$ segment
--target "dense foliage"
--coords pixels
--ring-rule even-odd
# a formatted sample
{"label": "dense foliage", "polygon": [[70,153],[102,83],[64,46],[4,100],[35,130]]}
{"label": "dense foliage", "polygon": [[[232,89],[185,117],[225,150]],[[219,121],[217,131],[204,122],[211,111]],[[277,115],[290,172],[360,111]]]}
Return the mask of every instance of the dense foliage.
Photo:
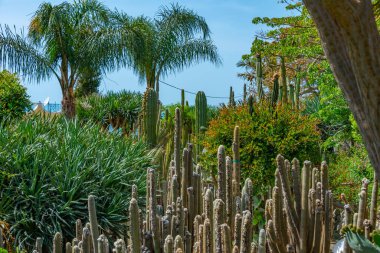
{"label": "dense foliage", "polygon": [[61,117],[45,118],[35,116],[21,120],[11,126],[0,126],[0,219],[11,225],[10,231],[15,240],[15,244],[27,248],[29,253],[37,237],[45,238],[44,245],[51,245],[52,237],[57,231],[61,231],[66,238],[72,238],[76,232],[73,230],[76,219],[89,220],[86,207],[88,194],[97,195],[98,220],[103,231],[111,238],[115,235],[120,235],[124,232],[127,219],[128,201],[130,197],[132,184],[137,184],[140,191],[144,191],[146,169],[151,164],[151,155],[142,142],[124,138],[120,138],[115,134],[99,134],[100,127],[93,124],[82,124],[78,121],[68,121]]}
{"label": "dense foliage", "polygon": [[95,94],[79,99],[77,103],[77,117],[83,121],[91,121],[100,124],[105,129],[110,126],[114,129],[121,129],[124,134],[128,134],[133,131],[137,122],[139,114],[141,110],[142,102],[142,96],[140,93],[125,91],[119,92],[109,92],[104,95]]}
{"label": "dense foliage", "polygon": [[26,88],[21,85],[20,81],[16,75],[9,72],[4,69],[0,74],[0,121],[8,119],[18,118],[25,114],[28,109],[30,109],[31,103],[27,94]]}
{"label": "dense foliage", "polygon": [[[240,105],[236,107],[225,107],[220,109],[219,116],[211,121],[205,136],[204,146],[207,151],[203,154],[204,160],[204,165],[209,169],[216,169],[215,159],[217,150],[219,145],[223,145],[226,147],[232,147],[233,131],[236,124],[240,129],[240,152],[243,177],[249,177],[253,182],[258,194],[269,185],[273,184],[276,154],[282,154],[288,157],[297,157],[302,161],[308,159],[315,163],[319,163],[320,159],[319,151],[320,137],[317,127],[318,121],[307,116],[300,115],[298,111],[292,110],[285,106],[280,106],[273,110],[268,109],[267,105],[263,100],[263,104],[255,104],[253,116],[251,116],[246,105]],[[232,152],[228,152],[230,156]]]}
{"label": "dense foliage", "polygon": [[[263,24],[269,28],[259,33],[253,42],[250,53],[244,55],[238,65],[245,68],[245,72],[238,75],[255,85],[254,81],[256,76],[256,55],[260,54],[263,60],[264,84],[267,92],[272,90],[271,78],[275,72],[286,76],[288,84],[294,84],[296,76],[301,79],[300,97],[301,101],[301,113],[318,120],[318,128],[321,134],[322,143],[321,148],[324,157],[328,160],[332,176],[331,180],[333,188],[338,188],[338,192],[343,192],[351,198],[357,198],[356,194],[352,194],[352,188],[358,184],[364,176],[372,178],[368,157],[361,138],[354,138],[358,133],[354,129],[356,124],[349,109],[348,105],[334,77],[323,51],[316,27],[302,1],[296,0],[292,1],[280,1],[289,11],[289,15],[281,17],[256,17],[252,19],[253,24]],[[375,13],[378,8],[378,1],[375,1]],[[281,86],[286,82],[280,77]],[[283,61],[285,68],[280,68]]]}

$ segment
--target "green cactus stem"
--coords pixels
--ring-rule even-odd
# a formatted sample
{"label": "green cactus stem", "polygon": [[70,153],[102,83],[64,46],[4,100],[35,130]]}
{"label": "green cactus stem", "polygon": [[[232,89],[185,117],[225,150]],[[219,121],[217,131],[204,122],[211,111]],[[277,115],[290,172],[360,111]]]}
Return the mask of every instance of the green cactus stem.
{"label": "green cactus stem", "polygon": [[148,88],[145,93],[144,96],[144,127],[146,140],[148,144],[150,147],[154,147],[156,145],[157,137],[157,126],[159,114],[158,101],[157,93],[154,89]]}
{"label": "green cactus stem", "polygon": [[281,75],[282,93],[282,102],[283,104],[287,104],[288,103],[287,88],[287,82],[285,61],[285,57],[281,56],[280,57],[280,63]]}
{"label": "green cactus stem", "polygon": [[254,112],[254,99],[252,95],[249,95],[248,100],[248,106],[249,114],[252,116]]}
{"label": "green cactus stem", "polygon": [[300,108],[300,95],[301,79],[301,67],[299,66],[297,66],[295,85],[295,101],[297,110],[301,109]]}
{"label": "green cactus stem", "polygon": [[258,100],[260,101],[262,100],[264,96],[263,85],[263,78],[262,63],[262,59],[260,54],[257,54],[256,57],[256,82],[257,88]]}
{"label": "green cactus stem", "polygon": [[247,101],[247,87],[245,83],[244,82],[243,91],[243,103],[245,104]]}
{"label": "green cactus stem", "polygon": [[279,98],[279,75],[276,73],[273,78],[273,86],[271,98],[272,107],[275,107],[278,102]]}

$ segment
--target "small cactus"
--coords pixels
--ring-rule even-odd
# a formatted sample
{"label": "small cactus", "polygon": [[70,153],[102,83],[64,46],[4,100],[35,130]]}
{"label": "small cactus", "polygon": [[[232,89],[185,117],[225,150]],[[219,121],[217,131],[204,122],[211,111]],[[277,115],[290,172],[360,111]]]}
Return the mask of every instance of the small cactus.
{"label": "small cactus", "polygon": [[95,201],[95,197],[92,195],[91,194],[88,198],[88,206],[90,225],[92,238],[93,248],[95,253],[98,253],[98,244],[97,240],[99,236],[99,232],[97,218],[96,208]]}
{"label": "small cactus", "polygon": [[54,237],[53,244],[53,253],[62,253],[62,237],[61,233],[57,232]]}

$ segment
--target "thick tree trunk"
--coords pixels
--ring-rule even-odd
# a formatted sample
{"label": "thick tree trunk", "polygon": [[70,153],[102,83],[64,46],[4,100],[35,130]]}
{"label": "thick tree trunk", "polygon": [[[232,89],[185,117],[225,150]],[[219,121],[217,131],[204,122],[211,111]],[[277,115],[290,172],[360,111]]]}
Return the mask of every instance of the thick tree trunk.
{"label": "thick tree trunk", "polygon": [[380,174],[380,61],[380,36],[375,21],[371,1],[369,0],[303,0],[306,7],[309,11],[317,27],[325,53],[330,64],[336,79],[342,89],[357,122],[369,155],[372,164],[378,177]]}
{"label": "thick tree trunk", "polygon": [[75,116],[75,98],[73,90],[73,88],[71,87],[66,90],[63,91],[62,107],[62,111],[67,118],[74,118]]}

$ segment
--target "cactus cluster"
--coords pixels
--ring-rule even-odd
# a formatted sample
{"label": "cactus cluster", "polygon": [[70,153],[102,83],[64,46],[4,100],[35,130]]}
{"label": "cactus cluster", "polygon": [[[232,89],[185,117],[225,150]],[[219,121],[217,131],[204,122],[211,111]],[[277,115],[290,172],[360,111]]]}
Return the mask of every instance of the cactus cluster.
{"label": "cactus cluster", "polygon": [[291,163],[279,154],[276,159],[277,163],[277,168],[275,176],[275,185],[273,189],[272,198],[267,200],[265,212],[267,223],[266,228],[268,244],[272,252],[289,252],[289,249],[298,252],[330,252],[330,244],[332,220],[332,194],[328,189],[327,166],[325,162],[323,162],[320,169],[312,168],[310,162],[305,161],[301,172],[299,162],[296,158]]}
{"label": "cactus cluster", "polygon": [[[194,163],[194,148],[190,142],[183,150],[181,146],[181,111],[178,107],[175,112],[174,147],[174,154],[167,172],[163,179],[155,169],[148,169],[146,179],[146,207],[145,214],[138,204],[137,187],[133,186],[129,209],[128,231],[123,238],[117,240],[98,224],[95,196],[88,196],[89,222],[82,226],[82,220],[77,220],[75,238],[71,241],[59,232],[53,238],[53,253],[94,253],[125,252],[138,253],[144,252],[165,253],[179,252],[192,253],[262,253],[271,252],[275,253],[290,252],[330,252],[331,237],[333,233],[333,215],[332,194],[329,188],[327,163],[323,162],[320,168],[312,168],[311,162],[305,161],[302,170],[297,159],[290,162],[280,155],[276,157],[277,167],[274,186],[271,192],[271,198],[265,202],[265,214],[266,226],[258,231],[257,242],[253,240],[255,231],[253,225],[253,198],[254,186],[249,178],[242,182],[240,167],[240,138],[239,127],[235,126],[232,147],[232,157],[227,156],[228,152],[224,146],[218,147],[217,162],[217,176],[215,182],[206,180],[202,166]],[[368,180],[363,180],[358,211],[352,220],[351,209],[346,203],[343,218],[344,225],[354,224],[368,238],[376,224],[377,180],[372,194],[371,209],[367,210],[367,202]],[[42,238],[37,238],[34,253],[42,253]],[[349,238],[360,238],[354,235],[347,237],[346,253],[350,252],[348,245],[353,245]]]}

